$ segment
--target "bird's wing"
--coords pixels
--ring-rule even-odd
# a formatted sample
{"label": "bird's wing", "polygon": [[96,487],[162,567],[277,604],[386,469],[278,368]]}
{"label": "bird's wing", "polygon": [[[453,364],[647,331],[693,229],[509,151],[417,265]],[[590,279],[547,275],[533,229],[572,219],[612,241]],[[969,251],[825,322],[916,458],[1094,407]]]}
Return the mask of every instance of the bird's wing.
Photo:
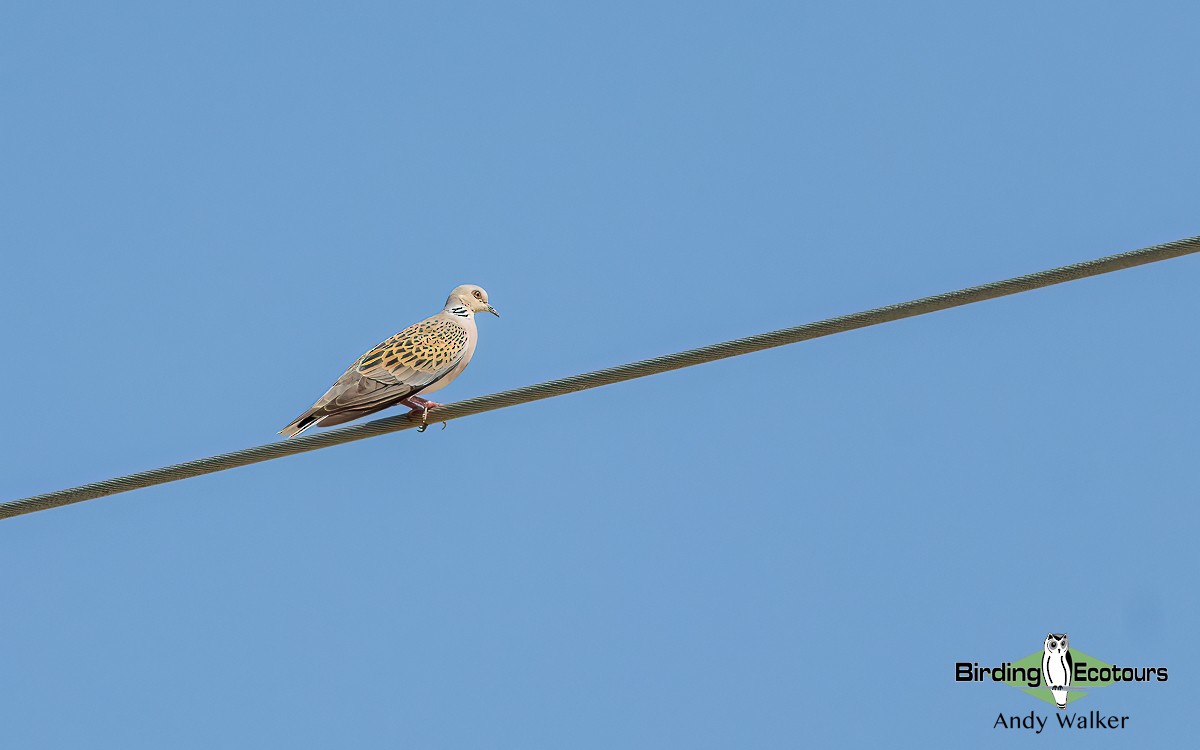
{"label": "bird's wing", "polygon": [[416,394],[449,374],[462,359],[468,347],[468,334],[465,328],[444,316],[435,316],[407,328],[378,345],[359,358],[312,407],[280,432],[287,435],[297,434],[313,424],[329,425],[342,423],[391,406],[408,397]]}
{"label": "bird's wing", "polygon": [[394,402],[419,392],[450,372],[461,359],[467,349],[468,333],[463,327],[443,317],[435,316],[405,329],[364,354],[314,406],[323,407],[330,411],[370,409],[381,401]]}
{"label": "bird's wing", "polygon": [[409,386],[417,389],[426,387],[453,369],[465,354],[468,346],[468,332],[463,326],[444,316],[432,317],[403,330],[363,355],[353,368],[364,377],[384,384]]}

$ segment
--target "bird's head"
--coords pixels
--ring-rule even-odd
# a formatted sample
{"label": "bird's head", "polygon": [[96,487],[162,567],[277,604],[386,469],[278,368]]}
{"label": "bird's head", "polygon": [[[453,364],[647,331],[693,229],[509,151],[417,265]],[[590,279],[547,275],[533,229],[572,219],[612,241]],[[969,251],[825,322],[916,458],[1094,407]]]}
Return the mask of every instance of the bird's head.
{"label": "bird's head", "polygon": [[452,291],[446,302],[446,308],[461,304],[465,306],[474,313],[489,312],[499,317],[499,313],[488,303],[488,294],[481,286],[466,284],[457,287]]}

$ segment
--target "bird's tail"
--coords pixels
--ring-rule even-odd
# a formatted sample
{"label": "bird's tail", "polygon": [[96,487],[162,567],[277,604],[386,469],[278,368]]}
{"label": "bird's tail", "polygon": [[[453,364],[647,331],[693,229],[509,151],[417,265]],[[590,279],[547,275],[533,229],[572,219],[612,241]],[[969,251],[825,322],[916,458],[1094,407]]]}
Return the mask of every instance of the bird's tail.
{"label": "bird's tail", "polygon": [[298,435],[314,425],[320,420],[323,415],[323,410],[315,408],[310,408],[277,433],[282,435],[286,438]]}

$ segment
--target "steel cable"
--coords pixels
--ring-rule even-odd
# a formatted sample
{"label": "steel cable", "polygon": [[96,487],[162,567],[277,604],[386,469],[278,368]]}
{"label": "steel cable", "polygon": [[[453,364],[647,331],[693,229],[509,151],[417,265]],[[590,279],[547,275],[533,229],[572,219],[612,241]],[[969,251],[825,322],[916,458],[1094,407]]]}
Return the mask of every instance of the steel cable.
{"label": "steel cable", "polygon": [[[600,370],[469,399],[436,408],[430,413],[431,421],[442,422],[705,363],[1014,294],[1190,254],[1200,252],[1200,237],[1194,237],[919,299],[729,341]],[[419,420],[409,414],[400,414],[353,426],[299,437],[11,501],[0,504],[0,520],[142,488],[284,457],[421,426]]]}

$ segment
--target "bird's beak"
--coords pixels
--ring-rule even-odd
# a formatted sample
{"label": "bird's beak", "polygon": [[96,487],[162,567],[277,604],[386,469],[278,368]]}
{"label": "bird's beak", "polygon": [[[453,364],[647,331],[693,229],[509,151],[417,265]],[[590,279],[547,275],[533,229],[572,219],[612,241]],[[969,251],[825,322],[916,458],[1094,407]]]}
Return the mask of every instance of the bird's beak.
{"label": "bird's beak", "polygon": [[489,312],[499,318],[501,316],[500,315],[492,306],[488,305],[487,310]]}

